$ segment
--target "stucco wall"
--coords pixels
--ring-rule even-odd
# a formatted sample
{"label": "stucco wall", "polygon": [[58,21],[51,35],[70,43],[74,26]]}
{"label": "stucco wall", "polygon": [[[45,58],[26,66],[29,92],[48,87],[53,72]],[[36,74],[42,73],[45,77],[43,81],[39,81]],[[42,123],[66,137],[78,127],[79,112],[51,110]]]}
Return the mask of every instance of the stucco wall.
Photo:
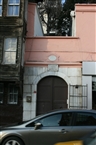
{"label": "stucco wall", "polygon": [[[96,4],[91,5],[89,4],[83,4],[81,5],[77,4],[75,9],[76,31],[76,37],[63,37],[59,36],[45,37],[30,37],[30,35],[26,38],[26,42],[25,59],[25,65],[29,63],[29,65],[38,64],[62,64],[67,63],[67,64],[71,62],[72,63],[77,63],[79,64],[83,62],[81,61],[96,61],[96,40],[95,42],[96,28],[95,30],[96,23],[95,18],[96,20],[96,13],[95,8],[96,10]],[[52,54],[53,55],[56,57],[56,60],[52,62],[51,62],[49,58]],[[30,32],[31,31],[31,27],[29,27]],[[30,16],[29,17],[31,20]],[[28,21],[29,22],[32,20]]]}

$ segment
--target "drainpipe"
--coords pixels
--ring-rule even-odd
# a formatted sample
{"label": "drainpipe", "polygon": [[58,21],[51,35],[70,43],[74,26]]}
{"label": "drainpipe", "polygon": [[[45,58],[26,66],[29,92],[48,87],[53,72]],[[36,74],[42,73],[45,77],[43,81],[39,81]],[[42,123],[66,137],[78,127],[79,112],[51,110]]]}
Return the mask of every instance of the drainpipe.
{"label": "drainpipe", "polygon": [[76,29],[75,16],[75,11],[71,11],[70,14],[70,15],[72,19],[72,36],[76,36]]}

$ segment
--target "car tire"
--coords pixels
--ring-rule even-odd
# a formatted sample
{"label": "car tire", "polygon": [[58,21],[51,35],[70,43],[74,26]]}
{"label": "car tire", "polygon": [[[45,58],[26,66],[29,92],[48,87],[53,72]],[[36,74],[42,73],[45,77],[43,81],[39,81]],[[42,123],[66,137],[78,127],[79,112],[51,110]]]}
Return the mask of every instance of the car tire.
{"label": "car tire", "polygon": [[12,144],[17,145],[25,145],[23,143],[19,138],[15,137],[10,137],[6,139],[5,139],[2,144],[3,145],[14,145]]}

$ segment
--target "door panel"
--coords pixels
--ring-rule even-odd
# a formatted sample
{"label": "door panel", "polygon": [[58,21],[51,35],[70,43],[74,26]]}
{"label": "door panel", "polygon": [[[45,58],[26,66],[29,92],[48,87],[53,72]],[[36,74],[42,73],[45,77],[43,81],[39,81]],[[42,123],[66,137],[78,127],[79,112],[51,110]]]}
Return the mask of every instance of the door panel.
{"label": "door panel", "polygon": [[66,87],[64,86],[54,86],[53,93],[53,107],[54,109],[67,108],[67,102],[66,104],[67,96],[67,85]]}
{"label": "door panel", "polygon": [[94,131],[96,128],[95,126],[88,126],[90,127],[84,126],[77,126],[79,127],[74,126],[72,129],[73,134],[72,135],[73,140],[79,139],[85,136],[92,131]]}
{"label": "door panel", "polygon": [[53,145],[58,142],[70,140],[72,140],[71,135],[72,137],[72,126],[68,127],[68,126],[64,127],[42,127],[42,128],[35,131],[31,130],[31,134],[30,132],[31,136],[30,145],[34,144],[35,145]]}
{"label": "door panel", "polygon": [[58,77],[52,76],[48,77],[43,78],[38,84],[37,87],[37,102],[36,115],[42,114],[54,109],[67,108],[67,102],[68,90],[68,86],[66,82],[62,79]]}
{"label": "door panel", "polygon": [[72,129],[74,134],[75,134],[75,137],[78,138],[79,136],[79,138],[84,136],[92,131],[96,129],[96,114],[94,113],[84,113],[86,112],[82,113],[78,112],[80,113],[74,113],[75,115],[75,121]]}

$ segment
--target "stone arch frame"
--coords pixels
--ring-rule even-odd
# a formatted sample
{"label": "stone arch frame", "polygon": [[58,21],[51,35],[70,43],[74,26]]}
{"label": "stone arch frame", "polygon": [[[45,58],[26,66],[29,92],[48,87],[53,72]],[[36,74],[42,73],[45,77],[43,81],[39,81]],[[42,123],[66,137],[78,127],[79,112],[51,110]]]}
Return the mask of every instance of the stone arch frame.
{"label": "stone arch frame", "polygon": [[68,109],[69,107],[69,102],[68,104],[69,100],[68,102],[69,98],[69,84],[71,84],[70,80],[69,79],[64,73],[58,72],[46,72],[41,74],[35,78],[32,84],[32,96],[34,96],[35,100],[34,105],[35,109],[34,107],[35,112],[34,110],[34,116],[32,115],[34,118],[36,115],[36,105],[37,101],[36,103],[37,97],[37,85],[39,81],[45,77],[50,76],[56,76],[61,78],[67,83],[68,87],[68,101],[67,99]]}
{"label": "stone arch frame", "polygon": [[65,82],[66,80],[66,82],[68,85],[71,84],[70,80],[69,79],[64,73],[58,72],[46,72],[41,74],[37,77],[36,77],[35,81],[34,79],[32,86],[33,85],[39,84],[37,83],[43,78],[49,76],[56,76],[62,78]]}

